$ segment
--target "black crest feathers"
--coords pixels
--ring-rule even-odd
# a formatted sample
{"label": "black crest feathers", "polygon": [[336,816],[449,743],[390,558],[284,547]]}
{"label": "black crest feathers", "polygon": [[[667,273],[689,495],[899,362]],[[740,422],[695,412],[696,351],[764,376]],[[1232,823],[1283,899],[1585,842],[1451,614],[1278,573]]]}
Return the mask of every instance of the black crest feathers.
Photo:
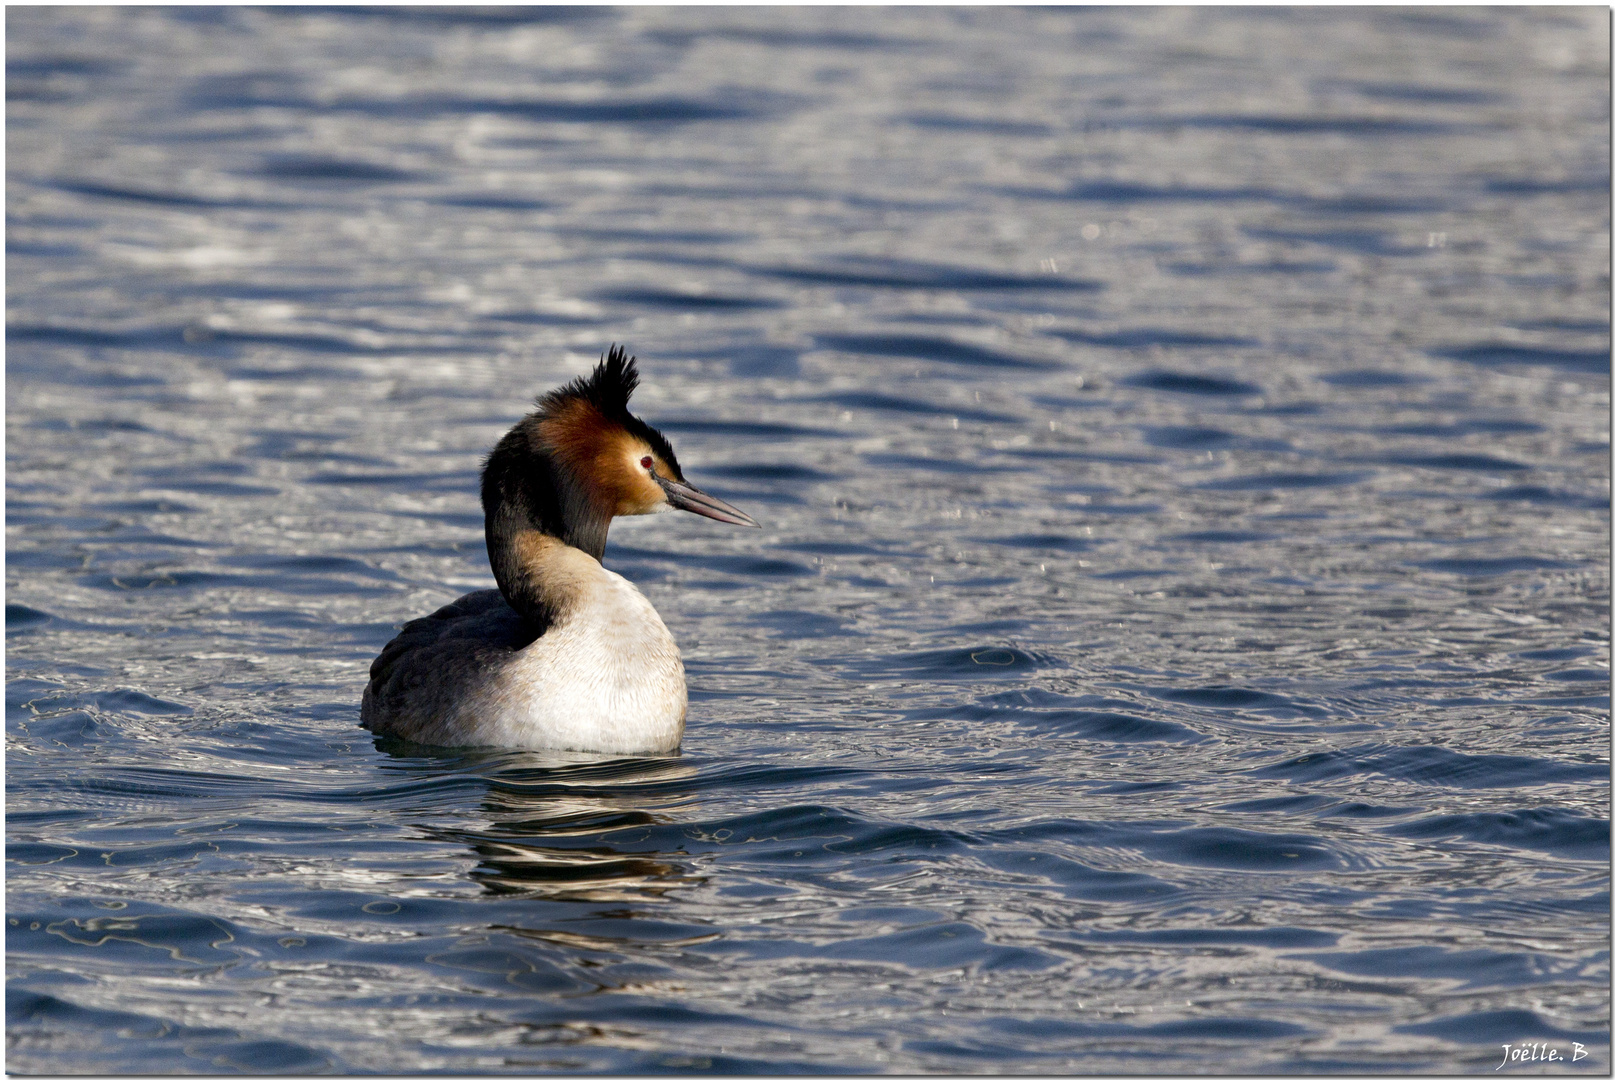
{"label": "black crest feathers", "polygon": [[568,403],[579,400],[586,401],[604,417],[618,424],[629,433],[644,440],[662,460],[675,480],[684,481],[674,450],[661,433],[628,412],[629,399],[640,383],[635,357],[629,356],[624,348],[614,344],[589,376],[578,378],[538,398],[538,417],[561,415]]}
{"label": "black crest feathers", "polygon": [[639,384],[636,358],[629,356],[620,345],[612,345],[590,376],[578,378],[542,396],[537,403],[541,411],[554,412],[569,399],[580,398],[586,400],[603,414],[614,419],[623,420],[629,418],[628,401]]}

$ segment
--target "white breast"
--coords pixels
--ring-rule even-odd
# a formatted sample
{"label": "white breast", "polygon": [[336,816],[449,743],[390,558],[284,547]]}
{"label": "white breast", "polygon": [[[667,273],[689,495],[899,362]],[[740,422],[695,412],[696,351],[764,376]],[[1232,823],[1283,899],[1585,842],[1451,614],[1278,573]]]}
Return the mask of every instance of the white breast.
{"label": "white breast", "polygon": [[630,581],[590,560],[591,570],[566,615],[480,687],[475,708],[484,743],[516,747],[583,750],[606,753],[646,754],[671,752],[680,744],[687,710],[686,680],[676,644],[654,607]]}

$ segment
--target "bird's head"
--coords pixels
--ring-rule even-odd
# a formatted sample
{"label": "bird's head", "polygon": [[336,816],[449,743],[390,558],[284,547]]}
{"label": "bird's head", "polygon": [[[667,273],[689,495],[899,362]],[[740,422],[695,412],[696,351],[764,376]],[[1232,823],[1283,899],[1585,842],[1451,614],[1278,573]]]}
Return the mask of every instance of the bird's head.
{"label": "bird's head", "polygon": [[635,359],[614,345],[589,376],[579,378],[538,398],[537,408],[506,435],[491,454],[484,472],[483,499],[491,529],[499,519],[524,519],[600,558],[611,518],[683,510],[726,523],[760,528],[746,513],[694,487],[685,478],[666,436],[627,411],[629,400],[639,381]]}
{"label": "bird's head", "polygon": [[621,347],[613,347],[591,374],[547,394],[540,400],[538,432],[558,463],[589,493],[590,500],[613,516],[628,516],[685,510],[726,523],[754,527],[758,524],[742,511],[696,489],[685,479],[671,445],[662,433],[631,414],[626,406],[639,381],[635,358],[628,357]]}

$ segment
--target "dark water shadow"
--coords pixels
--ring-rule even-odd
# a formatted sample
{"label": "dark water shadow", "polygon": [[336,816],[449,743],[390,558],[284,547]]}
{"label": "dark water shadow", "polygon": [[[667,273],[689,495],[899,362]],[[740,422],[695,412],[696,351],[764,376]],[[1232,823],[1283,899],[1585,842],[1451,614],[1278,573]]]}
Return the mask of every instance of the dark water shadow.
{"label": "dark water shadow", "polygon": [[768,297],[689,292],[648,286],[626,286],[602,290],[594,294],[596,298],[605,301],[673,311],[711,312],[769,310],[786,306],[784,301]]}
{"label": "dark water shadow", "polygon": [[1430,350],[1430,355],[1443,359],[1455,360],[1485,367],[1543,366],[1575,373],[1609,376],[1611,369],[1611,351],[1607,348],[1584,350],[1521,345],[1503,342],[1484,342],[1470,345],[1452,346]]}
{"label": "dark water shadow", "polygon": [[832,286],[973,291],[1021,290],[1096,291],[1104,287],[1100,282],[1066,278],[1052,274],[1030,275],[990,271],[967,267],[899,260],[848,259],[817,266],[761,266],[748,268],[754,273],[800,283]]}
{"label": "dark water shadow", "polygon": [[919,359],[970,367],[1002,369],[1052,369],[1059,365],[1031,357],[1014,355],[987,347],[936,336],[889,334],[866,334],[862,335],[822,335],[815,338],[817,347],[859,354]]}
{"label": "dark water shadow", "polygon": [[1121,380],[1121,385],[1142,389],[1207,396],[1241,396],[1256,395],[1262,392],[1260,387],[1236,379],[1210,375],[1156,370],[1141,373]]}
{"label": "dark water shadow", "polygon": [[333,15],[358,21],[382,21],[441,27],[503,28],[525,26],[576,25],[614,19],[617,14],[609,9],[582,7],[532,6],[480,6],[311,5],[292,8],[268,8],[265,13],[284,18],[301,18],[307,15]]}

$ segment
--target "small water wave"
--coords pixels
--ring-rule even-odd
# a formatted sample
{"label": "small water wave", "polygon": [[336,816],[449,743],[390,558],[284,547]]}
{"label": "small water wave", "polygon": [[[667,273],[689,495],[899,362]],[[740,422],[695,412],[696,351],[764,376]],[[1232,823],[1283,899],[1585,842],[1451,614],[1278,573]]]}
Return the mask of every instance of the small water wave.
{"label": "small water wave", "polygon": [[1402,1025],[1394,1029],[1397,1033],[1427,1036],[1459,1043],[1481,1045],[1494,1049],[1499,1043],[1522,1044],[1530,1040],[1550,1039],[1559,1042],[1579,1042],[1585,1045],[1608,1045],[1609,1033],[1601,1028],[1567,1029],[1547,1022],[1537,1013],[1523,1009],[1475,1010],[1462,1015],[1415,1024]]}
{"label": "small water wave", "polygon": [[1442,746],[1391,746],[1369,744],[1352,749],[1312,753],[1257,769],[1255,775],[1281,777],[1291,781],[1322,782],[1361,773],[1373,773],[1417,784],[1460,788],[1523,787],[1588,780],[1604,767],[1600,765],[1503,754],[1468,754]]}
{"label": "small water wave", "polygon": [[913,289],[984,291],[1017,290],[1053,290],[1073,292],[1089,292],[1103,289],[1102,283],[1054,276],[1020,275],[955,266],[889,259],[877,260],[846,259],[835,265],[812,267],[777,266],[756,268],[753,272],[766,276],[811,285]]}
{"label": "small water wave", "polygon": [[1610,849],[1610,822],[1552,808],[1536,808],[1511,812],[1439,815],[1391,827],[1388,834],[1415,838],[1454,837],[1479,843],[1543,851],[1565,858],[1607,861]]}
{"label": "small water wave", "polygon": [[108,1073],[128,1069],[161,1069],[178,1055],[205,1054],[214,1066],[249,1072],[290,1072],[323,1071],[340,1067],[340,1060],[289,1040],[249,1038],[238,1028],[178,1024],[155,1009],[151,1014],[77,1005],[47,992],[7,987],[7,1029],[43,1038],[60,1031],[114,1031],[127,1034],[105,1050],[87,1049],[85,1063]]}
{"label": "small water wave", "polygon": [[1549,959],[1520,952],[1506,952],[1489,949],[1454,949],[1431,945],[1415,945],[1401,948],[1363,951],[1348,954],[1332,953],[1299,954],[1296,958],[1307,960],[1334,971],[1378,978],[1437,978],[1453,980],[1464,989],[1545,983],[1590,976],[1575,971],[1579,965],[1556,963]]}
{"label": "small water wave", "polygon": [[1010,646],[983,646],[934,650],[854,661],[844,666],[849,670],[871,678],[922,679],[981,679],[1020,678],[1031,671],[1061,665],[1055,657]]}

